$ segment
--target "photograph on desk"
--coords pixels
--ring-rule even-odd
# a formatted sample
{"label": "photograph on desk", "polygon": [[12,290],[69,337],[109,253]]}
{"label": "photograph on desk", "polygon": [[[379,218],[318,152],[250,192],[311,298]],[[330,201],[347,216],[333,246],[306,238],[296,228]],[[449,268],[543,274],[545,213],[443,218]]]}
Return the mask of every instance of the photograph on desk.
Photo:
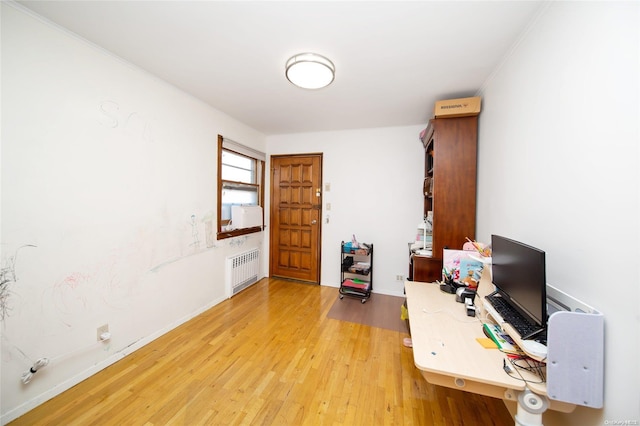
{"label": "photograph on desk", "polygon": [[475,251],[457,250],[443,249],[443,281],[448,282],[452,280],[457,283],[476,289],[482,275],[483,263],[473,258]]}

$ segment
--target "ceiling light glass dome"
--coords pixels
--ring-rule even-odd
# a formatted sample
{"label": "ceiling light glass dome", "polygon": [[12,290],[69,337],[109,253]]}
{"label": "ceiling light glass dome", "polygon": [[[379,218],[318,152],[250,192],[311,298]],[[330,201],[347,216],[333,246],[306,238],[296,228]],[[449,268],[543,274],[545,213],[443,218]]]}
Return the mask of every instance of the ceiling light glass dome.
{"label": "ceiling light glass dome", "polygon": [[330,60],[320,55],[312,53],[301,53],[290,58],[286,63],[286,77],[290,82],[299,87],[307,89],[319,89],[328,86],[334,80],[335,74],[335,66]]}

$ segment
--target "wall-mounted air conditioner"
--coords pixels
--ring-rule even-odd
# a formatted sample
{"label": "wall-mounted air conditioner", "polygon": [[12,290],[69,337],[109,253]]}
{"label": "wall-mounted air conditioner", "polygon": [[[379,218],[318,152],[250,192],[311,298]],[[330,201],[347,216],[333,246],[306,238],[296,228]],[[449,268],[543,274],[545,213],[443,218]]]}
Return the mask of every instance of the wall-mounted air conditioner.
{"label": "wall-mounted air conditioner", "polygon": [[249,206],[239,206],[235,205],[231,207],[231,225],[232,229],[237,229],[257,227],[263,227],[263,218],[262,207],[253,205]]}

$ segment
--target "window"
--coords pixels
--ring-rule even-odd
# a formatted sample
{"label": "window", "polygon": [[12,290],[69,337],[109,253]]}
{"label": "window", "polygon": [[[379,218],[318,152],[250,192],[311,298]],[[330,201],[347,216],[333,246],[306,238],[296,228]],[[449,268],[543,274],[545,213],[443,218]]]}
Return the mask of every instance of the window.
{"label": "window", "polygon": [[217,240],[261,231],[260,227],[237,229],[232,228],[231,218],[232,206],[245,205],[255,205],[264,207],[264,176],[265,158],[264,154],[218,135],[218,219]]}

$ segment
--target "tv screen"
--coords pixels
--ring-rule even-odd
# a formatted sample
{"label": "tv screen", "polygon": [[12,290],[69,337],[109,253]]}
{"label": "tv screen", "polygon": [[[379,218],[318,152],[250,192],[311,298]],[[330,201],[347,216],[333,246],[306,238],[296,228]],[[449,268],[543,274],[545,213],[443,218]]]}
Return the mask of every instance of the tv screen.
{"label": "tv screen", "polygon": [[538,249],[502,236],[492,235],[492,280],[499,293],[509,301],[511,305],[533,323],[545,328],[547,321],[545,252]]}

